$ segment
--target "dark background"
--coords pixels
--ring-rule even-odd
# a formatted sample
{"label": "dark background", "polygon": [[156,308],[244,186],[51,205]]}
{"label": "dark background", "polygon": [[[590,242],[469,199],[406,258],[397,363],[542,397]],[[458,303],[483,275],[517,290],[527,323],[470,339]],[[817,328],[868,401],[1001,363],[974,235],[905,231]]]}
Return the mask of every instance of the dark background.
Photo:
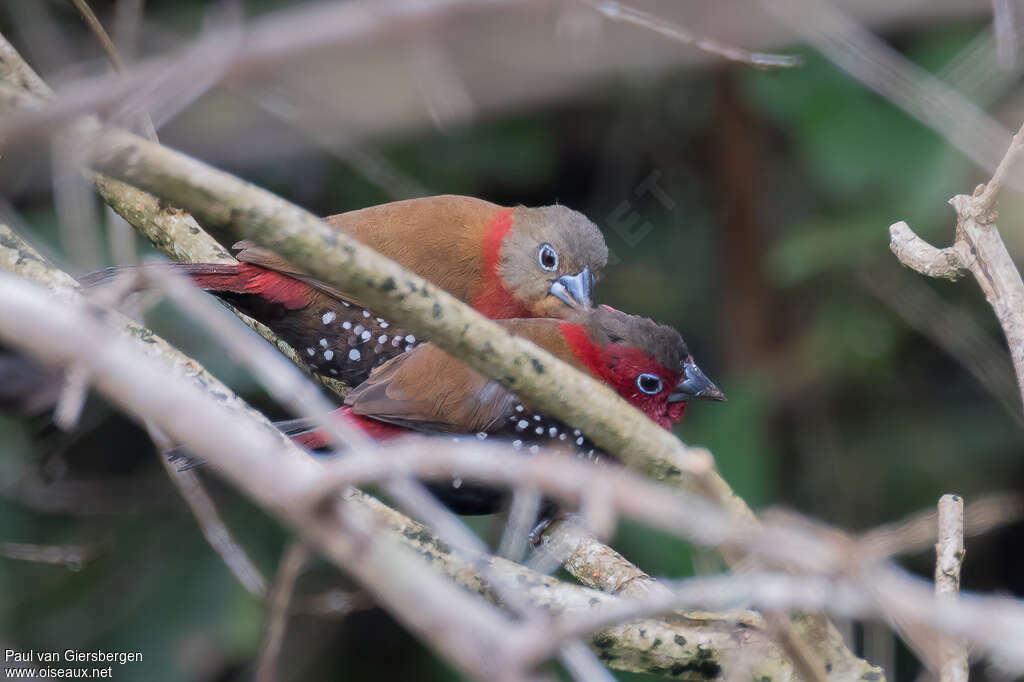
{"label": "dark background", "polygon": [[[600,301],[680,328],[704,368],[729,396],[729,403],[694,405],[676,432],[685,442],[710,447],[726,480],[756,509],[783,505],[857,532],[933,505],[944,491],[974,499],[986,492],[1022,489],[1021,422],[955,358],[909,324],[904,315],[916,313],[966,335],[949,311],[965,315],[995,346],[974,347],[986,362],[995,362],[1003,396],[1018,398],[996,319],[973,281],[935,282],[902,268],[888,250],[888,225],[902,218],[939,246],[953,238],[950,195],[969,191],[986,176],[938,136],[801,45],[806,64],[792,71],[768,72],[714,62],[613,74],[570,98],[477,115],[468,120],[359,138],[357,150],[395,175],[377,184],[350,161],[307,144],[292,148],[294,132],[278,120],[241,117],[237,128],[204,98],[160,128],[161,141],[202,157],[323,215],[406,197],[411,192],[470,194],[505,204],[562,203],[584,212],[603,229],[614,258],[596,292]],[[129,666],[132,680],[243,680],[258,646],[264,607],[245,593],[210,549],[159,465],[144,433],[93,398],[79,432],[59,434],[41,418],[0,417],[0,540],[59,544],[99,543],[99,556],[75,570],[0,559],[0,643],[18,648],[142,651],[145,663]],[[339,620],[298,616],[291,623],[283,657],[285,679],[450,679],[456,676],[379,611]],[[0,161],[1,188],[37,243],[75,273],[101,264],[62,249],[51,193],[48,156],[41,148],[15,150]],[[30,57],[48,54],[42,75],[58,81],[102,69],[99,53],[69,4],[40,1],[58,46],[12,26],[36,15],[37,9],[0,11],[0,29]],[[989,24],[984,12],[954,21],[915,21],[879,29],[887,42],[918,65],[939,75]],[[963,587],[1024,594],[1024,530],[1018,525],[969,542]],[[148,317],[149,324],[275,418],[285,416],[207,336],[163,306]],[[652,575],[683,576],[716,562],[682,544],[626,523],[612,543]],[[272,575],[286,536],[264,514],[210,477],[210,487],[230,526],[266,573]],[[208,2],[149,0],[143,54],[198,29]],[[882,625],[851,629],[874,663],[893,665],[889,679],[911,679],[918,666],[902,648],[891,659]],[[985,104],[1008,128],[1017,128],[1022,114],[1012,86]],[[1000,227],[1015,258],[1022,244],[1016,198],[1007,196]],[[344,578],[319,565],[301,579],[299,592],[344,584]],[[930,575],[932,555],[907,557],[906,566]],[[485,536],[495,537],[495,521],[473,521]],[[101,18],[109,22],[113,2],[93,3]],[[283,3],[249,3],[253,15]],[[210,147],[211,129],[227,133]]]}

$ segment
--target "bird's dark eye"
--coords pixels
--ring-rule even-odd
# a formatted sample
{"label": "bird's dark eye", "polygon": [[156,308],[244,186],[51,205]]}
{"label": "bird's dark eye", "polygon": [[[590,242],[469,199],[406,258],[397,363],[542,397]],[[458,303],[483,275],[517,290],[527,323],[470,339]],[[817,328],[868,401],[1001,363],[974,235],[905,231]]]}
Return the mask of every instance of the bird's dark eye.
{"label": "bird's dark eye", "polygon": [[540,246],[538,257],[539,263],[543,269],[550,271],[555,270],[558,266],[558,256],[555,250],[550,244],[545,243]]}
{"label": "bird's dark eye", "polygon": [[662,389],[662,380],[656,375],[648,373],[638,375],[637,380],[637,385],[640,390],[646,394],[653,395],[659,393]]}

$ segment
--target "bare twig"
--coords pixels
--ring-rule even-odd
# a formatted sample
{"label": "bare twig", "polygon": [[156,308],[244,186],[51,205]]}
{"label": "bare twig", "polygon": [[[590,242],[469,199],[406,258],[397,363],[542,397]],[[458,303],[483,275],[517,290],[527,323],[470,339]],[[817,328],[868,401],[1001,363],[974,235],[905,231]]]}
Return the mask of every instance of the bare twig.
{"label": "bare twig", "polygon": [[139,35],[143,20],[145,7],[145,0],[116,0],[115,13],[113,24],[113,42],[119,46],[122,56],[129,62],[133,60],[138,49]]}
{"label": "bare twig", "polygon": [[987,186],[979,186],[972,196],[958,195],[948,201],[957,211],[956,239],[952,247],[937,250],[916,236],[905,222],[894,223],[890,228],[891,241],[890,248],[903,264],[929,276],[949,276],[967,268],[974,275],[1002,326],[1009,348],[1022,398],[1024,404],[1024,283],[999,234],[996,224],[995,202],[999,192],[1014,166],[1024,145],[1024,126],[1015,136]]}
{"label": "bare twig", "polygon": [[993,8],[993,21],[999,66],[1005,70],[1016,68],[1018,60],[1019,48],[1018,19],[1016,13],[1018,9],[1015,3],[1010,0],[992,0]]}
{"label": "bare twig", "polygon": [[530,532],[537,519],[541,503],[541,495],[537,489],[525,486],[520,486],[513,490],[512,502],[510,506],[504,530],[499,543],[497,555],[514,561],[519,561],[527,549]]}
{"label": "bare twig", "polygon": [[375,602],[363,591],[333,590],[328,590],[321,593],[304,597],[298,597],[294,599],[291,608],[291,613],[328,617],[337,617],[372,607]]}
{"label": "bare twig", "polygon": [[86,1],[87,0],[71,0],[73,4],[80,14],[86,24],[96,37],[117,72],[124,72],[125,67],[117,48],[99,20]]}
{"label": "bare twig", "polygon": [[668,38],[685,44],[689,44],[701,50],[733,62],[738,62],[761,69],[780,68],[792,68],[802,65],[803,60],[801,56],[753,52],[725,44],[715,39],[696,35],[679,25],[665,19],[612,0],[580,0],[608,19],[632,24],[643,27]]}
{"label": "bare twig", "polygon": [[231,79],[239,82],[255,74],[280,65],[284,61],[330,46],[336,46],[406,34],[413,27],[433,21],[440,22],[468,11],[520,4],[522,0],[437,0],[428,4],[411,0],[371,1],[360,2],[334,2],[299,8],[263,21],[254,22],[247,30],[244,43],[238,41],[237,27],[212,31],[203,39],[176,54],[148,59],[122,74],[94,78],[62,90],[62,96],[43,111],[32,114],[15,114],[0,122],[0,136],[11,137],[43,133],[68,121],[90,113],[106,114],[121,110],[126,100],[138,101],[140,94],[169,106],[186,99],[183,94],[197,79],[205,89],[220,80]]}
{"label": "bare twig", "polygon": [[157,456],[172,482],[188,505],[208,544],[216,551],[237,581],[255,598],[262,600],[267,597],[267,582],[261,571],[257,568],[222,520],[216,506],[194,471],[189,470],[181,471],[174,466],[165,454],[173,445],[160,429],[151,422],[147,422],[147,429],[157,448]]}
{"label": "bare twig", "polygon": [[95,557],[99,552],[99,546],[95,544],[81,545],[42,545],[26,543],[0,542],[0,557],[29,562],[51,564],[61,564],[73,567],[77,567]]}
{"label": "bare twig", "polygon": [[[925,510],[900,521],[881,526],[864,533],[857,539],[859,556],[880,558],[923,550],[935,542],[938,516],[936,510]],[[978,536],[1019,520],[1024,516],[1024,501],[1016,494],[997,494],[982,496],[966,505],[963,513],[964,521],[964,536],[969,537]]]}
{"label": "bare twig", "polygon": [[59,226],[60,239],[69,260],[84,273],[102,266],[101,236],[97,206],[88,181],[82,177],[81,169],[86,160],[71,128],[57,133],[50,141],[53,195]]}
{"label": "bare twig", "polygon": [[255,677],[256,682],[275,682],[278,678],[278,661],[282,647],[295,585],[300,572],[309,559],[309,551],[301,542],[293,541],[286,549],[281,559],[270,596],[268,613],[257,663]]}
{"label": "bare twig", "polygon": [[[117,47],[91,8],[86,0],[71,0],[89,28],[96,37],[117,73],[124,73],[125,66]],[[144,114],[141,119],[143,131],[147,138],[155,142],[157,141],[157,134],[149,114]]]}
{"label": "bare twig", "polygon": [[53,98],[53,92],[7,40],[0,36],[0,62],[5,78],[11,81],[14,86],[27,92],[42,100]]}
{"label": "bare twig", "polygon": [[540,549],[554,554],[557,559],[570,573],[584,584],[611,594],[635,597],[646,595],[653,591],[667,592],[666,588],[628,561],[625,557],[599,542],[595,537],[570,520],[564,519],[551,524],[545,531]]}
{"label": "bare twig", "polygon": [[[857,22],[843,7],[826,0],[760,0],[761,5],[784,21],[795,31],[816,47],[839,67],[936,131],[983,169],[993,170],[1003,156],[1010,134],[1002,125],[956,91],[909,60]],[[1013,184],[1020,186],[1022,181],[1016,180]]]}
{"label": "bare twig", "polygon": [[871,293],[887,305],[909,325],[923,334],[971,373],[1000,403],[1018,425],[1024,427],[1024,415],[1018,408],[1018,387],[1012,371],[1012,365],[1002,345],[963,308],[945,299],[914,275],[892,272],[878,268],[871,271],[861,271],[858,276],[860,283]]}
{"label": "bare twig", "polygon": [[[964,501],[959,496],[947,494],[941,497],[938,504],[938,540],[936,547],[935,592],[940,599],[955,601],[959,596],[961,567],[964,559]],[[940,675],[940,682],[965,682],[968,678],[968,661],[966,645],[962,639],[946,638],[943,648]]]}
{"label": "bare twig", "polygon": [[53,420],[56,425],[63,430],[70,431],[77,425],[87,396],[88,386],[88,374],[79,367],[73,365],[64,374],[62,386],[54,409]]}
{"label": "bare twig", "polygon": [[960,255],[954,247],[939,249],[931,245],[914,233],[906,222],[900,221],[890,226],[890,249],[904,265],[930,277],[942,278],[955,281],[964,275],[966,268],[961,259]]}

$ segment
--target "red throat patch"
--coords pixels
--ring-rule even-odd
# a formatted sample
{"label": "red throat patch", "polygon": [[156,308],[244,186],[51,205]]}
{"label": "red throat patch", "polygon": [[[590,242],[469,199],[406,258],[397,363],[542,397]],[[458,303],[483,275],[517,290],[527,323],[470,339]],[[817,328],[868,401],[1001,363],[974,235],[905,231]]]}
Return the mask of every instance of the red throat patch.
{"label": "red throat patch", "polygon": [[[679,374],[666,368],[638,348],[614,344],[603,347],[594,342],[583,325],[562,322],[559,327],[574,354],[588,369],[593,375],[608,384],[632,405],[643,412],[650,418],[664,428],[669,429],[683,417],[687,403],[668,403],[667,398],[679,381]],[[653,396],[640,391],[636,384],[636,376],[646,372],[658,375],[663,381],[663,389]]]}
{"label": "red throat patch", "polygon": [[497,212],[487,225],[481,248],[481,260],[483,267],[483,285],[472,301],[472,307],[489,318],[494,319],[504,319],[531,316],[529,311],[508,289],[501,278],[498,270],[500,262],[502,246],[512,227],[514,209],[506,208]]}

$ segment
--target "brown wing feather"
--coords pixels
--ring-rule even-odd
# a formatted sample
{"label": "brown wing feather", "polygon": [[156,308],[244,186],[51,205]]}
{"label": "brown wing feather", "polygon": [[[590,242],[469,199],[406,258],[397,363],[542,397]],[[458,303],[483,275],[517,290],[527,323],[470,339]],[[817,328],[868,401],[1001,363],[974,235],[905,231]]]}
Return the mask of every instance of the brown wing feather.
{"label": "brown wing feather", "polygon": [[345,403],[352,407],[353,413],[417,429],[451,432],[472,432],[485,431],[509,415],[517,400],[513,394],[431,344],[424,344],[376,368],[367,381],[350,392]]}
{"label": "brown wing feather", "polygon": [[[374,370],[369,378],[348,395],[346,402],[356,414],[419,429],[469,433],[486,431],[508,418],[519,400],[514,394],[428,342],[396,357]],[[523,336],[579,368],[583,369],[570,350],[559,328],[562,321],[548,318],[498,320],[512,334]]]}

